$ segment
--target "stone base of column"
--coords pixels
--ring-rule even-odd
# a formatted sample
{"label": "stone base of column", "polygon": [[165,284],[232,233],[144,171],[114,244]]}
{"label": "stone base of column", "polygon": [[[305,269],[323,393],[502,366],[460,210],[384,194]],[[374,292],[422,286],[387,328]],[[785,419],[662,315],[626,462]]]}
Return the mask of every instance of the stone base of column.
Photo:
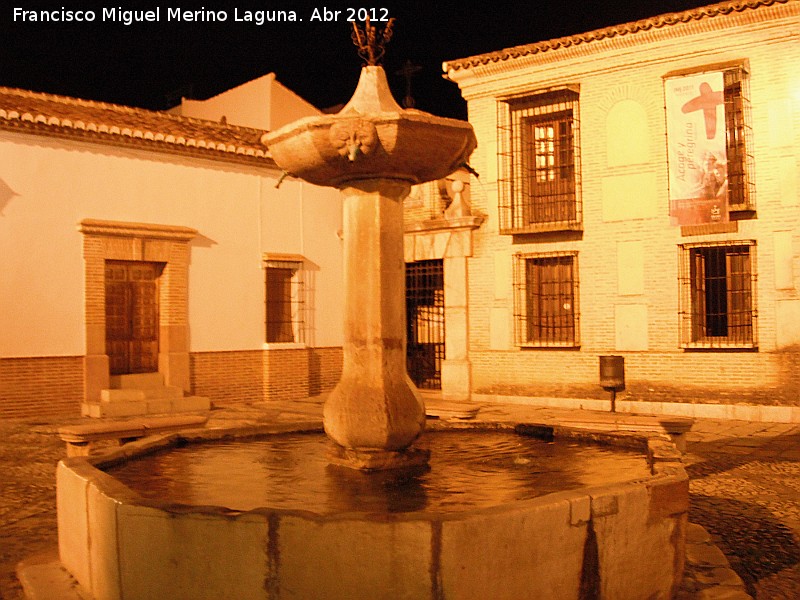
{"label": "stone base of column", "polygon": [[376,471],[394,469],[414,469],[418,468],[427,469],[430,456],[430,450],[410,448],[398,451],[386,451],[380,450],[370,451],[358,449],[349,449],[333,444],[328,454],[329,464],[364,471]]}
{"label": "stone base of column", "polygon": [[[404,353],[399,349],[382,358],[380,352],[376,358],[354,351],[345,345],[345,361],[342,378],[326,400],[323,410],[323,418],[325,430],[329,437],[341,447],[368,451],[400,451],[412,445],[425,428],[425,409],[422,400],[405,373]],[[395,365],[391,373],[383,375],[378,381],[368,382],[360,380],[356,365],[362,365],[379,371],[382,363]]]}
{"label": "stone base of column", "polygon": [[445,359],[441,365],[442,399],[450,401],[469,401],[471,394],[471,363],[467,360],[459,360]]}

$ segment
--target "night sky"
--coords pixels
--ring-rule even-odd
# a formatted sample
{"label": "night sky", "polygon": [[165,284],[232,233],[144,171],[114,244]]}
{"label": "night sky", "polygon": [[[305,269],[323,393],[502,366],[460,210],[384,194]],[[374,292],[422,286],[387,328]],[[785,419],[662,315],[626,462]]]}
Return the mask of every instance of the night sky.
{"label": "night sky", "polygon": [[[201,9],[227,12],[226,23],[166,21],[167,8],[177,6],[171,2],[102,2],[17,0],[0,8],[0,85],[161,110],[178,103],[182,96],[201,100],[269,72],[276,72],[278,80],[318,107],[329,107],[349,100],[362,63],[350,38],[351,24],[346,22],[347,8],[375,7],[378,17],[386,12],[397,20],[384,63],[397,100],[405,95],[405,81],[396,73],[408,59],[422,68],[412,83],[417,108],[445,116],[466,118],[466,107],[455,84],[442,80],[441,62],[513,46],[545,40],[707,4],[704,0],[520,0],[513,2],[460,3],[461,8],[453,9],[437,0],[375,3],[263,1],[220,2],[212,1],[176,4],[186,10]],[[24,10],[95,10],[96,20],[92,23],[23,22],[14,18],[14,7]],[[160,10],[160,22],[126,24],[102,20],[102,9],[116,7],[127,10]],[[295,10],[302,22],[267,22],[262,25],[234,21],[234,8],[242,18],[249,11]],[[310,22],[314,8],[343,11],[336,22]]]}

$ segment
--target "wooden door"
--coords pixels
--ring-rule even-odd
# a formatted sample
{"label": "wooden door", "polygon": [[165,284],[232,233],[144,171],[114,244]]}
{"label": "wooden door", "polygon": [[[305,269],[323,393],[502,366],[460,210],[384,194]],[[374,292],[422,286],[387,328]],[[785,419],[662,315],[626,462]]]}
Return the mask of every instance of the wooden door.
{"label": "wooden door", "polygon": [[105,272],[106,322],[106,352],[109,357],[111,374],[123,374],[153,372],[158,371],[158,334],[159,330],[158,279],[163,266],[158,263],[119,261],[106,261]]}

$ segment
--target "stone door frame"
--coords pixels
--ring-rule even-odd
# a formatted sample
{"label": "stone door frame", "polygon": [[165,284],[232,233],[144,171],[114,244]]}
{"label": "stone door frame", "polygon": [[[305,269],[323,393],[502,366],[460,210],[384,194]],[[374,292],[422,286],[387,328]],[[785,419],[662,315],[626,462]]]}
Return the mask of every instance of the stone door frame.
{"label": "stone door frame", "polygon": [[479,217],[468,216],[457,218],[447,218],[426,222],[411,230],[406,230],[404,238],[405,262],[415,262],[423,260],[443,260],[444,288],[445,356],[441,368],[441,394],[444,399],[456,401],[469,400],[472,391],[471,368],[469,357],[468,312],[468,260],[472,255],[472,233],[484,220]]}
{"label": "stone door frame", "polygon": [[186,392],[190,392],[190,368],[188,338],[188,277],[190,250],[189,242],[197,235],[197,230],[180,226],[83,219],[77,228],[83,235],[83,251],[85,267],[85,310],[86,350],[84,358],[84,399],[87,403],[100,401],[101,390],[110,388],[109,359],[106,352],[105,293],[105,260],[157,262],[164,264],[159,287],[159,342],[158,371],[163,374],[166,384],[182,388]]}

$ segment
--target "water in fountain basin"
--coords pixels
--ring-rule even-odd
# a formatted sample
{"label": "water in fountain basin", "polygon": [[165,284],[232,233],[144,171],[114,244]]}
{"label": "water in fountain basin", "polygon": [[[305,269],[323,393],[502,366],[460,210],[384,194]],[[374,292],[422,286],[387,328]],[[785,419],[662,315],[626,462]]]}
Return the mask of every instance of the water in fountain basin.
{"label": "water in fountain basin", "polygon": [[243,511],[264,507],[279,509],[307,510],[320,514],[356,512],[367,513],[401,513],[422,510],[441,513],[500,505],[566,490],[648,477],[651,471],[641,453],[615,448],[549,442],[508,432],[461,431],[426,433],[416,446],[431,449],[430,471],[419,473],[393,471],[366,473],[329,465],[326,456],[330,441],[323,434],[288,434],[247,441],[199,444],[142,457],[107,470],[110,474],[146,498],[187,505],[213,505]]}

